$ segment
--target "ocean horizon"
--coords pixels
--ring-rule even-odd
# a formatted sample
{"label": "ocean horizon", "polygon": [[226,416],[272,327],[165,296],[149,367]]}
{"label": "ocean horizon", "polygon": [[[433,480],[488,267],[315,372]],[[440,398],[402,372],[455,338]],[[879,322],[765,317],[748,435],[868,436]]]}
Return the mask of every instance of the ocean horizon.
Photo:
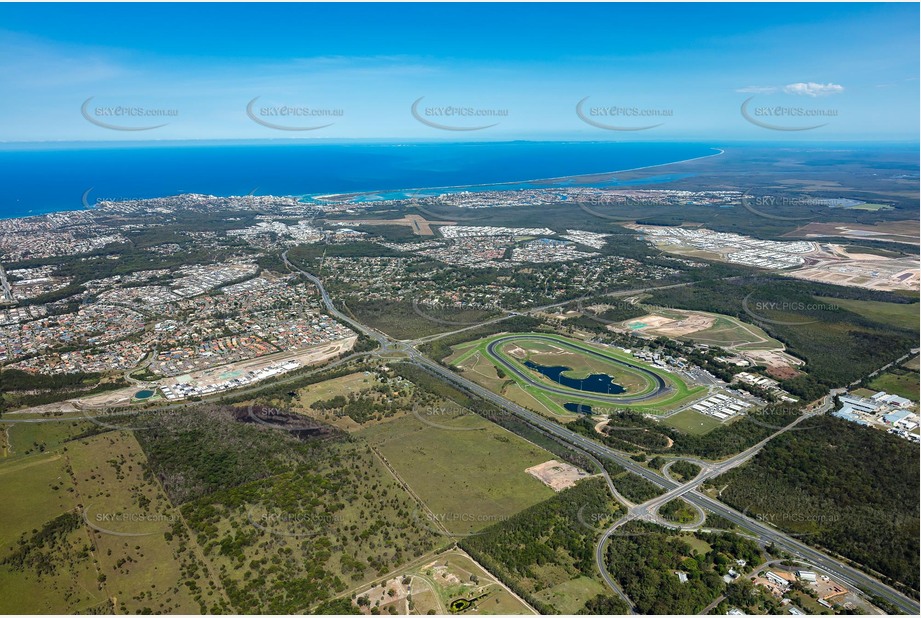
{"label": "ocean horizon", "polygon": [[[161,144],[117,145],[51,144],[0,148],[0,218],[13,218],[84,209],[84,194],[90,205],[102,200],[140,199],[188,193],[224,196],[246,194],[300,196],[361,193],[385,195],[389,192],[421,188],[486,189],[495,184],[505,189],[565,186],[567,177],[610,173],[668,164],[720,153],[714,145],[699,143],[522,142],[422,143],[307,143],[289,144],[243,143],[188,145]],[[664,182],[678,177],[664,173],[641,180],[623,181],[611,177],[595,184],[607,186]]]}

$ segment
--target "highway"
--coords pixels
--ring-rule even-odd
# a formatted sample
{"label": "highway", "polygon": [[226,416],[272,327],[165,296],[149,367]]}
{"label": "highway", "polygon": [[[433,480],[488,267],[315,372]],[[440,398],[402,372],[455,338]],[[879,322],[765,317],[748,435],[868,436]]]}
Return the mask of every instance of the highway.
{"label": "highway", "polygon": [[[723,517],[736,525],[753,533],[764,543],[772,543],[777,547],[825,571],[847,586],[881,597],[908,614],[921,615],[921,606],[918,601],[907,596],[867,574],[792,537],[777,529],[755,520],[700,492],[698,488],[701,483],[745,462],[759,452],[767,442],[806,419],[825,412],[833,404],[830,396],[815,411],[805,414],[795,421],[747,450],[726,460],[712,464],[695,479],[683,485],[661,475],[634,461],[628,456],[591,439],[576,433],[473,382],[425,356],[413,346],[397,342],[341,313],[335,306],[320,279],[289,263],[286,250],[281,256],[286,265],[293,271],[299,273],[315,284],[329,313],[390,349],[396,344],[407,354],[407,360],[442,378],[458,387],[491,403],[551,435],[598,457],[610,460],[649,481],[666,489],[666,493],[646,503],[632,507],[633,515],[628,514],[628,518],[634,519],[676,497],[681,497],[693,505]],[[622,518],[606,532],[597,546],[596,558],[600,557],[601,572],[608,584],[623,597],[622,592],[603,567],[603,548],[607,540],[627,518]]]}
{"label": "highway", "polygon": [[8,302],[13,302],[13,297],[11,287],[8,281],[7,275],[4,267],[0,263],[0,300]]}
{"label": "highway", "polygon": [[[540,313],[565,306],[574,303],[581,307],[582,302],[589,299],[627,297],[658,290],[663,290],[694,285],[695,281],[681,283],[617,291],[574,298],[561,301],[550,304],[532,308],[525,311],[510,311],[505,315],[493,318],[474,324],[470,324],[453,331],[434,334],[407,342],[416,345],[430,342],[454,334],[503,321],[521,315]],[[447,323],[427,315],[416,309],[416,313],[425,319],[438,323]],[[602,323],[604,322],[592,316],[591,318]],[[727,280],[735,280],[736,276]],[[414,302],[414,310],[418,304]]]}
{"label": "highway", "polygon": [[[399,356],[467,392],[488,401],[566,444],[577,448],[597,459],[607,459],[665,489],[666,493],[643,504],[634,505],[618,494],[609,476],[604,472],[607,484],[616,498],[628,507],[628,514],[606,530],[596,548],[596,559],[603,578],[618,595],[630,602],[604,568],[604,548],[607,541],[627,521],[641,519],[674,527],[674,523],[664,521],[657,515],[658,507],[679,496],[696,508],[719,515],[755,535],[761,543],[771,543],[795,557],[824,571],[848,587],[881,597],[908,614],[918,615],[921,611],[918,601],[907,596],[843,561],[807,545],[771,526],[746,516],[725,504],[700,492],[698,488],[702,483],[744,463],[754,456],[772,439],[810,417],[823,413],[832,407],[832,400],[830,396],[818,407],[744,452],[720,462],[705,461],[689,457],[680,457],[701,466],[702,470],[696,479],[684,484],[662,475],[634,461],[625,454],[572,431],[545,417],[524,408],[450,370],[419,352],[416,345],[452,334],[445,333],[412,341],[397,341],[360,323],[337,309],[319,278],[294,266],[288,259],[286,251],[280,255],[287,267],[305,277],[317,287],[327,311],[334,317],[380,344],[378,351],[354,354],[319,369],[323,370],[362,356]],[[28,423],[59,422],[66,419],[13,419],[8,416],[2,421]],[[619,296],[640,292],[632,290],[610,294]],[[453,332],[462,332],[484,324],[466,326]],[[545,307],[541,310],[574,302],[570,300]],[[491,319],[483,324],[498,322],[512,316]],[[164,406],[171,409],[195,403]],[[125,415],[136,412],[127,410]]]}

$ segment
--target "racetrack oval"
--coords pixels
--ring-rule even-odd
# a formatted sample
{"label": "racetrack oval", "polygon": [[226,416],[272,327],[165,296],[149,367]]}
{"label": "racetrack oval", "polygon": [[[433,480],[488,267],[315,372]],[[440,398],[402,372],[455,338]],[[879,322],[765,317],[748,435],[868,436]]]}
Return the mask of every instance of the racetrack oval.
{"label": "racetrack oval", "polygon": [[[576,392],[580,398],[611,404],[632,404],[650,400],[669,393],[672,389],[663,378],[654,372],[642,366],[618,359],[587,347],[580,346],[573,342],[548,336],[528,334],[515,334],[496,338],[487,344],[486,351],[491,360],[529,385],[547,392],[564,396],[571,396]],[[601,359],[607,363],[620,366],[645,378],[652,386],[652,390],[631,396],[609,395],[550,385],[539,381],[525,370],[505,358],[499,347],[506,343],[522,340],[539,341],[568,348],[582,354]]]}

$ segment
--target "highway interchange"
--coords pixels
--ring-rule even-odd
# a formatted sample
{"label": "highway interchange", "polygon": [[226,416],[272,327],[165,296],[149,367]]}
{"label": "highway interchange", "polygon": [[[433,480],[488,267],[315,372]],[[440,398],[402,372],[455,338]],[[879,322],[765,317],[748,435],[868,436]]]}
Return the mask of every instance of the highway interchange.
{"label": "highway interchange", "polygon": [[[632,603],[609,574],[604,563],[605,546],[619,528],[631,520],[644,520],[675,528],[693,529],[699,521],[687,526],[678,526],[658,515],[658,508],[676,498],[683,498],[701,515],[707,512],[721,516],[742,529],[740,533],[765,545],[772,544],[797,559],[815,567],[849,587],[884,599],[907,614],[919,615],[921,608],[918,602],[840,559],[812,547],[765,523],[752,518],[701,492],[699,488],[704,483],[750,460],[771,440],[810,418],[827,412],[834,404],[830,394],[802,416],[745,451],[722,461],[706,461],[691,457],[679,457],[702,467],[696,478],[686,483],[677,482],[666,471],[660,474],[635,461],[625,454],[568,429],[497,394],[462,376],[421,353],[417,346],[445,336],[501,321],[519,313],[512,313],[453,331],[408,341],[395,340],[361,323],[337,309],[319,278],[297,267],[288,260],[287,251],[280,255],[287,267],[312,282],[317,288],[328,313],[373,340],[380,346],[377,350],[349,355],[311,372],[320,371],[366,356],[411,363],[467,392],[487,401],[569,447],[588,455],[599,467],[614,498],[627,507],[627,513],[604,531],[596,546],[596,564],[604,580],[632,609]],[[665,493],[642,504],[633,504],[618,493],[610,477],[600,464],[599,459],[606,459],[664,489]],[[7,416],[1,420],[6,423],[34,423],[62,421],[64,418],[30,418],[14,419]],[[177,402],[163,406],[163,410],[186,407],[198,404]],[[301,379],[304,373],[276,380],[272,385]],[[537,313],[570,302],[532,309]],[[258,392],[262,387],[255,385],[239,392]],[[642,290],[629,290],[617,295],[634,294]],[[138,411],[124,410],[123,414],[136,415]]]}
{"label": "highway interchange", "polygon": [[[443,366],[421,353],[416,346],[423,341],[395,341],[383,334],[360,323],[337,309],[320,279],[288,261],[287,251],[280,255],[286,266],[314,283],[328,312],[380,344],[383,349],[405,353],[405,361],[416,365],[468,392],[488,401],[550,435],[595,457],[607,459],[665,489],[666,493],[645,503],[629,507],[628,514],[613,524],[603,535],[596,547],[596,561],[603,578],[614,591],[632,605],[604,568],[604,552],[607,542],[620,526],[630,520],[645,519],[662,523],[656,514],[658,507],[679,496],[696,508],[721,516],[758,538],[761,543],[773,545],[827,573],[845,585],[882,598],[908,614],[921,615],[919,602],[838,559],[803,543],[779,530],[747,516],[701,492],[699,488],[704,481],[720,475],[752,458],[771,440],[811,417],[828,411],[833,405],[832,397],[828,396],[814,409],[745,451],[721,462],[703,462],[705,467],[698,477],[683,485],[632,460],[629,456],[574,432],[491,391]],[[424,341],[430,341],[451,333],[444,333],[435,337],[427,337]],[[456,332],[476,327],[469,326]],[[533,311],[546,310],[542,307]]]}

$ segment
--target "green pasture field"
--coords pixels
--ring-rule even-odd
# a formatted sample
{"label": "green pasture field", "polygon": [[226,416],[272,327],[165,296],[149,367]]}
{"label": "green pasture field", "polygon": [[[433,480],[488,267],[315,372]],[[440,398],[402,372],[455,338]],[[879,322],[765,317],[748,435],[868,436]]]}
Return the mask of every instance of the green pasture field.
{"label": "green pasture field", "polygon": [[303,613],[318,603],[364,585],[450,541],[438,535],[420,520],[418,505],[364,442],[356,441],[316,446],[324,451],[317,461],[276,475],[221,490],[183,505],[182,511],[213,572],[220,572],[235,612],[243,613]]}
{"label": "green pasture field", "polygon": [[223,596],[221,589],[210,581],[207,570],[194,552],[178,510],[174,508],[158,483],[145,477],[146,457],[132,433],[113,431],[68,444],[68,456],[76,482],[76,489],[84,505],[84,518],[97,548],[96,556],[100,573],[106,577],[105,586],[108,597],[117,599],[118,613],[142,612],[147,609],[162,613],[198,613],[209,609],[202,596],[210,592],[215,602]]}
{"label": "green pasture field", "polygon": [[67,471],[67,463],[61,452],[49,452],[26,458],[6,461],[0,464],[0,490],[4,496],[15,496],[15,499],[0,500],[0,521],[4,522],[0,530],[0,556],[5,555],[20,536],[39,527],[45,522],[76,508],[77,500],[72,491],[73,485]]}
{"label": "green pasture field", "polygon": [[376,384],[375,375],[362,371],[310,385],[296,391],[296,396],[292,402],[292,411],[316,418],[345,430],[353,431],[363,426],[347,417],[338,417],[333,413],[320,410],[315,410],[310,407],[313,403],[328,400],[340,395],[344,397],[366,391]]}
{"label": "green pasture field", "polygon": [[586,601],[598,595],[607,593],[608,589],[602,584],[596,580],[586,576],[564,581],[549,588],[541,590],[534,594],[535,598],[554,606],[563,614],[576,614],[584,605]]}
{"label": "green pasture field", "polygon": [[[96,565],[86,552],[92,541],[78,514],[79,494],[75,491],[66,454],[61,447],[40,452],[36,449],[32,454],[17,454],[0,462],[0,495],[16,498],[0,501],[0,581],[0,613],[11,614],[70,614],[100,607],[108,597],[97,579]],[[31,430],[27,432],[30,441],[51,442],[51,435],[61,435],[57,422],[39,425],[28,425]],[[25,434],[16,430],[26,425],[15,425],[12,433],[21,437]],[[59,529],[59,534],[44,536],[46,530]],[[70,524],[58,529],[58,524],[66,521]]]}
{"label": "green pasture field", "polygon": [[919,303],[904,304],[865,300],[846,299],[823,297],[816,297],[816,299],[825,303],[836,306],[872,320],[904,329],[917,330],[919,326]]}
{"label": "green pasture field", "polygon": [[921,388],[921,383],[919,383],[919,371],[906,371],[902,372],[886,372],[876,377],[870,384],[871,388],[904,397],[917,403],[919,400],[919,388]]}
{"label": "green pasture field", "polygon": [[704,435],[717,428],[725,424],[711,416],[703,414],[691,409],[685,409],[666,418],[661,419],[661,423],[678,430],[693,435]]}
{"label": "green pasture field", "polygon": [[35,454],[52,450],[76,436],[81,434],[94,427],[92,423],[82,419],[69,422],[64,421],[58,422],[0,424],[7,427],[9,457],[14,458]]}
{"label": "green pasture field", "polygon": [[554,491],[534,477],[526,473],[525,469],[555,458],[551,453],[474,414],[453,406],[430,412],[417,410],[412,413],[363,430],[356,434],[377,449],[436,517],[443,517],[443,525],[451,534],[470,535],[553,495]]}

